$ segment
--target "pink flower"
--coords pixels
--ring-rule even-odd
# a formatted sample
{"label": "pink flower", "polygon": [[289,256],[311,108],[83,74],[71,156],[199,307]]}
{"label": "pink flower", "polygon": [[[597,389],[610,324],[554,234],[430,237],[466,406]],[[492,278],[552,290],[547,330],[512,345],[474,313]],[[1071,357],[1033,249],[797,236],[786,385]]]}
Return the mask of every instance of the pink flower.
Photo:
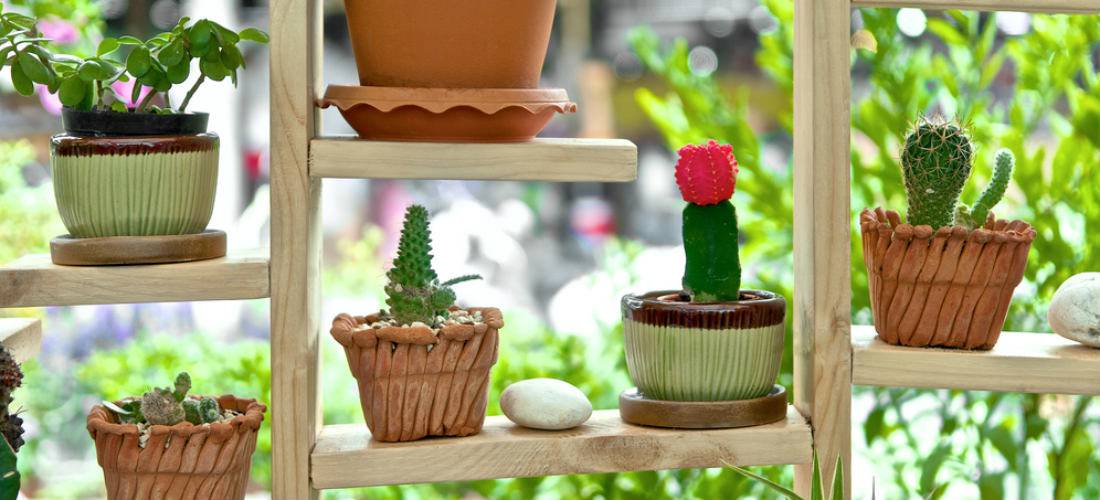
{"label": "pink flower", "polygon": [[59,116],[62,108],[62,103],[56,94],[51,94],[46,85],[36,84],[35,87],[38,97],[43,108],[52,115]]}
{"label": "pink flower", "polygon": [[675,171],[675,178],[684,200],[699,205],[711,205],[719,203],[732,197],[736,183],[738,164],[732,152],[732,145],[720,144],[711,139],[706,145],[687,145],[679,150],[679,158]]}
{"label": "pink flower", "polygon": [[38,31],[46,38],[50,39],[56,43],[63,44],[71,44],[79,41],[79,32],[73,25],[63,20],[57,19],[40,20],[37,24]]}
{"label": "pink flower", "polygon": [[128,82],[117,81],[112,84],[112,89],[120,96],[123,103],[130,109],[134,108],[153,90],[149,87],[143,87],[136,102],[131,100],[133,89],[136,83],[132,80]]}

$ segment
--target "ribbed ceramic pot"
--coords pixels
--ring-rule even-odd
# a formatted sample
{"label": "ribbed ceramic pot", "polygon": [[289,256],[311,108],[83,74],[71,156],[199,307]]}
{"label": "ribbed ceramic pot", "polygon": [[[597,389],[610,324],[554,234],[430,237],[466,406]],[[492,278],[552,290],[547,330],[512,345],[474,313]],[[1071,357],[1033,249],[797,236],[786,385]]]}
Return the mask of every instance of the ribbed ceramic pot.
{"label": "ribbed ceramic pot", "polygon": [[641,393],[648,398],[672,401],[717,401],[750,399],[765,396],[772,389],[780,369],[784,343],[785,299],[771,292],[755,290],[741,290],[741,301],[722,303],[692,303],[679,291],[659,291],[638,295],[627,295],[622,298],[623,327],[627,362],[629,374]]}
{"label": "ribbed ceramic pot", "polygon": [[[62,220],[71,236],[79,238],[118,236],[142,236],[196,234],[204,230],[212,214],[217,182],[219,140],[217,135],[205,132],[207,115],[163,115],[150,116],[134,113],[85,112],[65,109],[63,117],[67,132],[51,139],[51,162],[55,196]],[[202,120],[185,120],[193,116]]]}

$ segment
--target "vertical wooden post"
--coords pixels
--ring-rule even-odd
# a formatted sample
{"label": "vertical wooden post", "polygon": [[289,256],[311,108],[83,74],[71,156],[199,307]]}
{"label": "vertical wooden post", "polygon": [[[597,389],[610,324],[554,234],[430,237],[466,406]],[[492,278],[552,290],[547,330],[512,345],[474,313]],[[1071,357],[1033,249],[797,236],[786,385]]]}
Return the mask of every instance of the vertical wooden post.
{"label": "vertical wooden post", "polygon": [[[850,424],[851,403],[850,282],[850,0],[795,0],[794,88],[794,166],[795,268],[796,284],[794,301],[795,403],[800,412],[812,422],[815,444],[826,485],[830,484],[836,457],[843,457],[846,471],[851,469]],[[812,468],[808,464],[796,466],[796,489],[808,498]],[[851,498],[850,474],[845,475],[845,498]]]}
{"label": "vertical wooden post", "polygon": [[318,132],[318,113],[314,105],[316,83],[320,78],[320,0],[270,0],[271,140],[271,358],[272,368],[273,496],[274,500],[307,500],[319,498],[310,483],[310,455],[322,422],[318,375],[320,358],[319,337],[321,224],[319,205],[321,182],[309,176],[308,154],[309,142]]}

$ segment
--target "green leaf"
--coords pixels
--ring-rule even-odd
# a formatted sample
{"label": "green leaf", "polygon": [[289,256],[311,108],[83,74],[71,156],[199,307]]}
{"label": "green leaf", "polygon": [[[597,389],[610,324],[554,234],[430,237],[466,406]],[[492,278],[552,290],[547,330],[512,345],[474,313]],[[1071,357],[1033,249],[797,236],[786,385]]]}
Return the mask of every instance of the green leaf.
{"label": "green leaf", "polygon": [[951,450],[950,444],[939,444],[924,461],[921,467],[921,473],[919,485],[921,492],[928,492],[932,491],[936,482],[936,476],[939,470],[948,457]]}
{"label": "green leaf", "polygon": [[185,49],[181,41],[177,40],[165,46],[158,54],[158,60],[166,67],[171,67],[177,65],[185,57]]}
{"label": "green leaf", "polygon": [[209,44],[212,34],[212,27],[209,21],[205,20],[199,20],[192,26],[188,32],[188,39],[193,46],[205,47]]}
{"label": "green leaf", "polygon": [[1006,460],[1010,469],[1015,469],[1017,466],[1017,445],[1013,436],[1009,430],[1003,426],[997,426],[990,430],[986,437],[987,437],[993,446]]}
{"label": "green leaf", "polygon": [[229,76],[229,73],[221,63],[217,61],[212,61],[205,58],[200,61],[200,71],[208,78],[215,81],[222,81],[225,77]]}
{"label": "green leaf", "polygon": [[864,422],[864,434],[867,445],[870,446],[876,439],[883,438],[882,433],[886,408],[882,407],[876,406],[868,415]]}
{"label": "green leaf", "polygon": [[34,94],[34,86],[32,81],[26,75],[18,61],[12,64],[10,72],[13,86],[18,93],[24,96],[30,96]]}
{"label": "green leaf", "polygon": [[175,65],[168,68],[167,73],[167,79],[173,84],[181,84],[185,82],[189,76],[190,73],[191,63],[190,59],[181,61]]}
{"label": "green leaf", "polygon": [[112,102],[111,107],[113,111],[122,113],[123,112],[128,112],[128,109],[124,103],[119,100]]}
{"label": "green leaf", "polygon": [[134,83],[133,88],[131,92],[131,96],[130,101],[136,106],[140,102],[142,89],[143,86],[140,82],[140,80],[135,80]]}
{"label": "green leaf", "polygon": [[797,493],[765,477],[752,472],[746,469],[732,465],[727,463],[731,470],[749,479],[759,482],[776,493],[785,496],[789,500],[804,500]]}
{"label": "green leaf", "polygon": [[149,49],[143,46],[141,46],[134,49],[129,55],[126,63],[127,71],[132,75],[136,77],[140,77],[144,75],[150,70],[152,63]]}
{"label": "green leaf", "polygon": [[217,38],[221,46],[224,47],[232,46],[236,44],[240,41],[240,36],[235,32],[215,22],[211,21],[211,22],[214,27],[214,34]]}
{"label": "green leaf", "polygon": [[66,106],[75,108],[80,106],[85,97],[85,94],[88,88],[88,83],[77,76],[66,79],[61,84],[58,94],[60,101]]}
{"label": "green leaf", "polygon": [[243,57],[239,50],[235,45],[228,45],[223,47],[221,53],[221,60],[224,66],[230,70],[234,70],[238,68],[243,67],[244,63]]}
{"label": "green leaf", "polygon": [[52,76],[48,69],[38,57],[26,51],[17,52],[17,60],[28,78],[35,83],[46,84],[50,83]]}
{"label": "green leaf", "polygon": [[20,488],[21,478],[17,468],[17,460],[15,452],[8,443],[6,439],[0,439],[3,444],[0,447],[0,500],[14,500],[18,497]]}
{"label": "green leaf", "polygon": [[112,80],[115,76],[117,72],[114,67],[107,63],[99,60],[92,59],[86,61],[79,66],[77,70],[80,77],[86,81],[101,81]]}
{"label": "green leaf", "polygon": [[812,467],[811,488],[811,500],[824,500],[824,491],[823,480],[819,461],[815,450],[814,454]]}
{"label": "green leaf", "polygon": [[269,38],[268,34],[260,30],[253,28],[247,28],[239,32],[240,39],[263,44],[267,44],[269,42]]}
{"label": "green leaf", "polygon": [[844,476],[842,455],[838,455],[835,465],[832,487],[832,492],[830,496],[830,500],[844,500]]}
{"label": "green leaf", "polygon": [[97,57],[101,57],[112,53],[119,49],[121,45],[118,39],[111,37],[102,39],[97,49]]}
{"label": "green leaf", "polygon": [[118,42],[122,45],[144,45],[144,41],[132,36],[126,35],[118,38]]}

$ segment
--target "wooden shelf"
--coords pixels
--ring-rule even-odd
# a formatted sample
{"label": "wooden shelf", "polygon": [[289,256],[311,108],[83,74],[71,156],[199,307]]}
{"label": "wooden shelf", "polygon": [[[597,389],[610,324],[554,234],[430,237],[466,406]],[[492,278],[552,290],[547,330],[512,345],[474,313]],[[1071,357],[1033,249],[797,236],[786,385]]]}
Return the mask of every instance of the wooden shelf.
{"label": "wooden shelf", "polygon": [[77,267],[53,265],[48,255],[30,255],[0,267],[0,307],[30,307],[125,303],[215,300],[264,298],[269,296],[269,264],[267,250],[231,254],[223,258],[188,263],[128,266]]}
{"label": "wooden shelf", "polygon": [[37,356],[40,350],[42,335],[41,320],[34,318],[0,318],[0,343],[11,352],[17,363],[22,363]]}
{"label": "wooden shelf", "polygon": [[636,426],[622,423],[617,410],[597,411],[585,425],[572,430],[551,432],[526,429],[516,426],[501,416],[488,418],[480,435],[463,438],[436,438],[404,443],[381,443],[372,441],[365,424],[325,426],[322,430],[312,454],[312,482],[314,488],[322,489],[570,474],[672,469],[745,465],[803,464],[811,462],[811,435],[809,425],[793,407],[789,407],[787,419],[773,424],[739,429],[677,430]]}
{"label": "wooden shelf", "polygon": [[956,9],[963,10],[990,11],[1010,11],[1044,13],[1060,13],[1093,14],[1100,13],[1100,0],[852,0],[852,7],[920,8],[934,10]]}
{"label": "wooden shelf", "polygon": [[631,141],[616,139],[537,139],[531,142],[491,144],[475,143],[421,143],[366,141],[353,138],[322,138],[310,142],[310,175],[314,177],[336,178],[479,180],[582,182],[626,182],[635,180],[637,173],[637,148]]}
{"label": "wooden shelf", "polygon": [[1018,333],[1003,333],[994,349],[989,351],[965,351],[949,349],[900,347],[887,344],[878,339],[872,326],[855,326],[852,331],[854,384],[893,387],[937,388],[1016,392],[1100,395],[1100,349],[1091,348],[1052,334]]}

